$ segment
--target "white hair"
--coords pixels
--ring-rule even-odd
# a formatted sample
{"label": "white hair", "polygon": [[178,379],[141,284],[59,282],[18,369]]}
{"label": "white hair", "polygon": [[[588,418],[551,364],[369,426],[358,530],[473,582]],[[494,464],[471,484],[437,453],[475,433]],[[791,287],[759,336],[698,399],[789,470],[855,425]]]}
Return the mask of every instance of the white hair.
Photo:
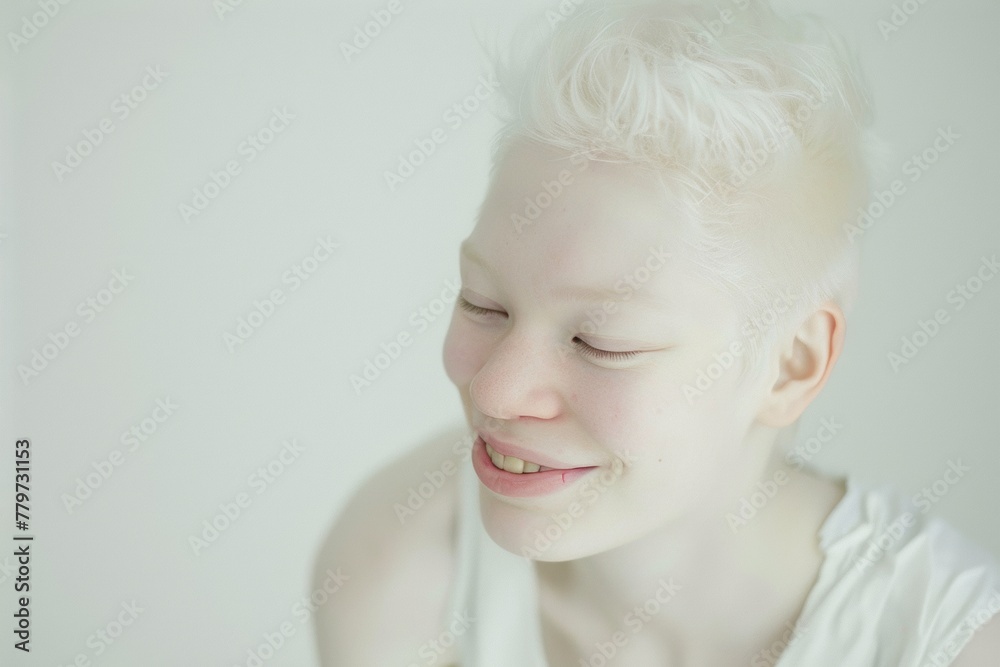
{"label": "white hair", "polygon": [[[695,248],[703,275],[731,295],[745,323],[765,313],[782,291],[794,290],[795,301],[784,321],[793,323],[823,301],[832,300],[848,312],[856,294],[858,250],[843,230],[855,208],[867,200],[875,168],[882,168],[883,144],[871,131],[872,112],[868,91],[855,59],[840,38],[811,15],[781,16],[762,0],[730,0],[727,14],[704,6],[669,2],[586,3],[543,35],[516,35],[506,56],[494,56],[504,104],[500,114],[503,125],[493,144],[493,171],[516,141],[522,138],[598,160],[644,165],[662,175],[685,209],[694,232],[686,242]],[[755,366],[780,331],[778,325],[759,328],[747,337],[748,351],[743,368]]]}

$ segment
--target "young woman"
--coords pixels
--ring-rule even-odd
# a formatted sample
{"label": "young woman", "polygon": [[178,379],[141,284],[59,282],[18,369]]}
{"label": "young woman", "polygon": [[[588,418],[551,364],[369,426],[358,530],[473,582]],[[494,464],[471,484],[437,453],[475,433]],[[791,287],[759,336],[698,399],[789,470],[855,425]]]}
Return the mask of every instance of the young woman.
{"label": "young woman", "polygon": [[[763,4],[740,2],[721,12],[668,3],[580,8],[501,79],[512,104],[496,145],[492,181],[474,228],[460,248],[462,288],[445,343],[444,364],[461,397],[468,430],[444,435],[378,475],[358,493],[336,527],[318,568],[342,567],[352,581],[319,612],[318,644],[327,665],[461,665],[465,667],[778,665],[782,667],[996,665],[1000,649],[1000,571],[990,556],[891,491],[824,476],[785,457],[798,418],[825,385],[844,344],[845,320],[856,288],[857,248],[848,232],[853,211],[868,200],[875,146],[866,91],[841,42],[815,22],[779,16]],[[433,478],[441,482],[420,511],[393,509],[400,492]]]}

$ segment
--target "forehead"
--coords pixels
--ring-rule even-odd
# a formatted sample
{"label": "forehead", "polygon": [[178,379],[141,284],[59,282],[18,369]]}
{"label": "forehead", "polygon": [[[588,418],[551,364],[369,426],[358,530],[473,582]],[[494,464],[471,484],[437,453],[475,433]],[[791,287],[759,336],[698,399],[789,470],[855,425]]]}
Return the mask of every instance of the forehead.
{"label": "forehead", "polygon": [[616,273],[622,268],[642,262],[650,246],[673,246],[678,250],[681,227],[680,208],[671,199],[655,175],[635,165],[611,163],[574,158],[562,150],[521,141],[513,147],[498,166],[496,177],[487,195],[473,237],[494,248],[501,248],[526,258],[546,260],[538,269],[547,267],[554,276],[587,269],[591,274]]}
{"label": "forehead", "polygon": [[682,207],[657,174],[637,165],[590,161],[555,148],[523,142],[512,147],[500,163],[476,225],[465,245],[463,265],[479,266],[468,257],[477,254],[503,282],[499,289],[512,291],[523,290],[543,299],[578,288],[613,291],[628,276],[641,286],[636,301],[653,301],[672,311],[717,310],[720,294],[708,288],[696,271],[697,261],[688,244],[690,226]]}

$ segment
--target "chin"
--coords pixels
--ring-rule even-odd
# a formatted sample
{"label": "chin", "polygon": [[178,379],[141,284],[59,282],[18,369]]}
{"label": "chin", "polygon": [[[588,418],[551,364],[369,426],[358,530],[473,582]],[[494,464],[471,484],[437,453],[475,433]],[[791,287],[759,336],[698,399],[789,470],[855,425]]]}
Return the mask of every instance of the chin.
{"label": "chin", "polygon": [[543,562],[559,562],[577,559],[605,551],[615,545],[598,545],[587,539],[586,533],[594,529],[584,521],[585,517],[574,518],[564,511],[536,510],[515,506],[504,502],[483,491],[480,497],[481,518],[487,534],[498,546],[517,556]]}

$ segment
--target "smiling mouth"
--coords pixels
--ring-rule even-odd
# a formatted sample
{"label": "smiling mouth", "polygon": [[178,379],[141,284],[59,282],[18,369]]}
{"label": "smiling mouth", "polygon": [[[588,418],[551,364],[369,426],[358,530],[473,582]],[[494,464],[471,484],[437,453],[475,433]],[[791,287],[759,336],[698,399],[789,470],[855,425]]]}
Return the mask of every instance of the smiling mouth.
{"label": "smiling mouth", "polygon": [[497,452],[489,444],[484,442],[486,450],[495,467],[515,474],[529,474],[537,472],[542,472],[554,469],[515,457],[511,456],[506,456]]}

